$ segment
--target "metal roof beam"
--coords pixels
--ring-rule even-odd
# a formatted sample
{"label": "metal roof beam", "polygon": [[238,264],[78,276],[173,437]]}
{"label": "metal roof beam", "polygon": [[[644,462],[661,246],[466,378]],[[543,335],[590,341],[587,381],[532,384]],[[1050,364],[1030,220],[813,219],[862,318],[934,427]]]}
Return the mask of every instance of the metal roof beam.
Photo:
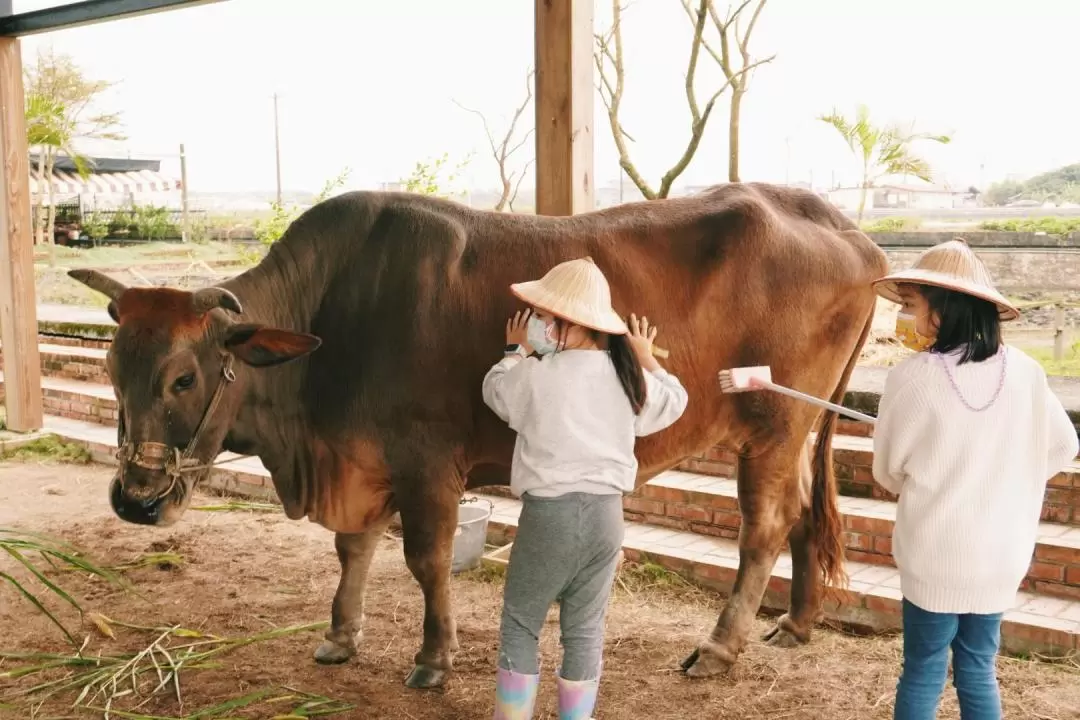
{"label": "metal roof beam", "polygon": [[220,0],[84,0],[58,6],[0,17],[0,37],[20,37],[93,24],[111,20],[224,1]]}

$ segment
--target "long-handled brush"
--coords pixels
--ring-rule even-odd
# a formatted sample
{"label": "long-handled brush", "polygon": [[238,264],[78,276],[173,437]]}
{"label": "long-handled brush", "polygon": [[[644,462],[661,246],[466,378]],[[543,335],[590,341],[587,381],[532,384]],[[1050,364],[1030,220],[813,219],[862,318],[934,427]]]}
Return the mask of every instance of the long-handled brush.
{"label": "long-handled brush", "polygon": [[727,369],[719,372],[719,379],[722,391],[726,393],[735,393],[759,390],[768,390],[810,403],[816,406],[833,411],[853,419],[876,425],[876,418],[801,392],[773,383],[771,377],[771,370],[769,366],[755,366]]}

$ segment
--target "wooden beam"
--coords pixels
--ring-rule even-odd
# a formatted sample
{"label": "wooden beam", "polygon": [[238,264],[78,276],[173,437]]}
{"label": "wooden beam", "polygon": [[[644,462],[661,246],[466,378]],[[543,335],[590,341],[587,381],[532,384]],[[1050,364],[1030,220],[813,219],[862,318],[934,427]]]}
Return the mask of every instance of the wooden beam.
{"label": "wooden beam", "polygon": [[18,37],[89,25],[111,20],[223,1],[219,0],[81,0],[11,15],[0,18],[0,36]]}
{"label": "wooden beam", "polygon": [[0,37],[0,176],[0,342],[3,352],[3,366],[7,428],[26,433],[43,427],[40,359],[37,341],[37,321],[29,179],[29,158],[25,120],[25,104],[20,41],[16,38]]}
{"label": "wooden beam", "polygon": [[535,13],[536,205],[536,214],[565,216],[594,209],[593,108],[594,104],[593,65],[593,0],[535,0]]}

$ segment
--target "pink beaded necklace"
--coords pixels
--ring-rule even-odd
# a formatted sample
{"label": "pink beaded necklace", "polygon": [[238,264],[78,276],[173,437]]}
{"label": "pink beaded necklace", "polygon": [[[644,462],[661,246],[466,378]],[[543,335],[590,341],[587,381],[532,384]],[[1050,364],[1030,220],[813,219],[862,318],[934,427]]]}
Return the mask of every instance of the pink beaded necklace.
{"label": "pink beaded necklace", "polygon": [[1002,345],[996,354],[1001,357],[1001,369],[998,387],[989,401],[984,406],[977,408],[972,406],[963,395],[956,381],[948,362],[943,354],[935,352],[930,353],[939,358],[954,391],[966,408],[973,412],[983,412],[995,404],[1003,389],[1006,377],[1007,363],[1007,353]]}

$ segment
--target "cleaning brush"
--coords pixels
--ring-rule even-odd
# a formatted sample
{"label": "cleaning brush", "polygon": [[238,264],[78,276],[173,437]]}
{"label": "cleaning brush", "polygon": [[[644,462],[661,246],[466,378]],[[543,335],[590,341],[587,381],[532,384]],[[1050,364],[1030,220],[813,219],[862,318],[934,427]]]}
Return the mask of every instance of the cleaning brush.
{"label": "cleaning brush", "polygon": [[769,366],[756,366],[730,369],[719,371],[719,380],[723,393],[735,393],[759,390],[770,390],[814,405],[872,425],[876,425],[876,418],[801,392],[773,383],[771,377],[771,370]]}

